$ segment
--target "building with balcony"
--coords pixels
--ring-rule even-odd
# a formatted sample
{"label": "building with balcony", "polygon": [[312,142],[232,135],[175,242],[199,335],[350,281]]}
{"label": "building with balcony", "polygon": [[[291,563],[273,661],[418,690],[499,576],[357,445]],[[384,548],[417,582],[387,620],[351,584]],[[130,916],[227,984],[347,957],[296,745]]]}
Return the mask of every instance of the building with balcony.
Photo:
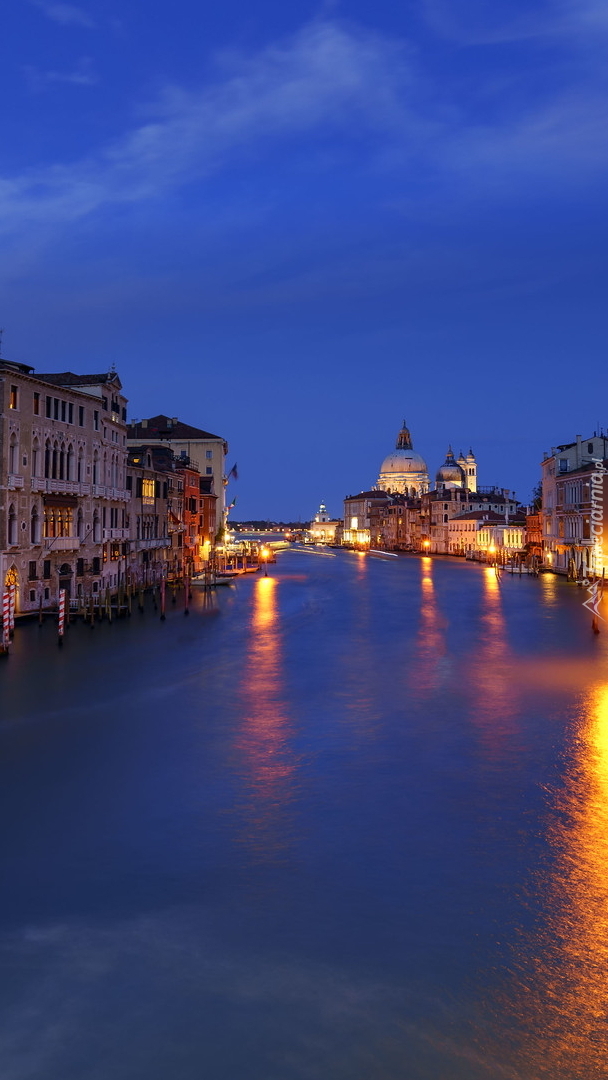
{"label": "building with balcony", "polygon": [[165,415],[160,414],[154,417],[132,422],[128,429],[128,445],[157,444],[169,447],[177,459],[182,455],[198,468],[200,477],[212,482],[212,489],[210,493],[216,496],[218,525],[222,522],[225,508],[225,458],[228,451],[228,444],[224,438]]}
{"label": "building with balcony", "polygon": [[119,377],[113,370],[105,374],[79,375],[71,372],[36,374],[31,366],[0,359],[0,595],[8,585],[14,586],[17,611],[57,606],[60,587],[71,596],[87,596],[117,584],[126,551],[110,538],[116,534],[128,535],[130,493],[126,488],[126,404]]}
{"label": "building with balcony", "polygon": [[608,537],[608,487],[605,470],[608,466],[608,436],[595,434],[585,440],[578,436],[574,442],[554,447],[550,454],[546,454],[541,464],[542,476],[542,534],[544,567],[574,579],[584,579],[594,572],[601,574],[604,568],[608,569],[608,553],[604,556],[603,547],[598,564],[594,553],[597,547],[597,537]]}

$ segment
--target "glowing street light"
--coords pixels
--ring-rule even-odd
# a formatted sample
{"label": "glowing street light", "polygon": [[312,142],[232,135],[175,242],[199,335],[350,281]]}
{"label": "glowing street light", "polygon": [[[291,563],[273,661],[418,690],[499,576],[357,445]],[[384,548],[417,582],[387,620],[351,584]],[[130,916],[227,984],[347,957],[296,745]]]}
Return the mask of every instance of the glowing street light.
{"label": "glowing street light", "polygon": [[260,559],[262,560],[264,567],[264,576],[267,577],[267,561],[270,555],[270,549],[264,546],[260,550]]}

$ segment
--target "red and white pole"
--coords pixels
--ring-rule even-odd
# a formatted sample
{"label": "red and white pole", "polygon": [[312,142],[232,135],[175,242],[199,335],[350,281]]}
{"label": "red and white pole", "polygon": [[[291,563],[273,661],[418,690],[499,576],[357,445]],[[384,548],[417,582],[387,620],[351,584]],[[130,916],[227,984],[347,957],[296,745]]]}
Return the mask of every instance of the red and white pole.
{"label": "red and white pole", "polygon": [[10,593],[9,589],[6,589],[3,595],[2,614],[2,652],[8,652],[10,644]]}
{"label": "red and white pole", "polygon": [[62,646],[65,627],[66,595],[66,589],[60,589],[59,594],[58,632],[58,644]]}
{"label": "red and white pole", "polygon": [[16,586],[14,582],[9,586],[10,610],[10,633],[14,633],[15,623],[16,594]]}

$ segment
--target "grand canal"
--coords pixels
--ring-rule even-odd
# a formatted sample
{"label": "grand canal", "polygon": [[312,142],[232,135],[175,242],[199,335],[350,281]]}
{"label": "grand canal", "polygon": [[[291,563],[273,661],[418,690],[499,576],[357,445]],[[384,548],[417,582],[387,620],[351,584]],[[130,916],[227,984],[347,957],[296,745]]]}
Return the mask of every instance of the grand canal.
{"label": "grand canal", "polygon": [[0,665],[2,866],[0,1072],[4,1080],[533,1080],[605,1080],[608,1063],[608,631],[594,638],[580,591],[553,577],[497,579],[492,570],[449,560],[408,557],[387,561],[342,552],[333,558],[286,551],[269,572],[220,591],[212,604],[195,595],[189,619],[177,603],[162,624],[152,609],[110,626],[73,626],[59,651],[53,625],[19,627],[10,657]]}

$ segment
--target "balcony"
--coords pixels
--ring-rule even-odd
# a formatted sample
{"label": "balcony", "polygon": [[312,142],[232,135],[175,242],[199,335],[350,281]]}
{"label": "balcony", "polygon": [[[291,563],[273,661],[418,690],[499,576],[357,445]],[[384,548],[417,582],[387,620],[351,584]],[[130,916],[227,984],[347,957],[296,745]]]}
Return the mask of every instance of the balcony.
{"label": "balcony", "polygon": [[103,530],[103,541],[124,541],[129,539],[130,534],[130,530],[126,528],[119,528],[107,529],[107,528]]}
{"label": "balcony", "polygon": [[171,542],[169,537],[159,537],[161,538],[140,539],[136,541],[136,551],[162,548],[170,546]]}
{"label": "balcony", "polygon": [[63,537],[48,537],[43,540],[45,550],[50,551],[71,551],[79,549],[81,541],[77,536],[70,537],[66,536]]}
{"label": "balcony", "polygon": [[13,474],[9,474],[8,477],[8,486],[7,484],[9,490],[15,490],[22,489],[24,485],[24,480],[23,476]]}
{"label": "balcony", "polygon": [[125,502],[131,500],[131,491],[124,489],[117,489],[109,486],[97,484],[91,485],[91,492],[94,497],[101,497],[109,500]]}
{"label": "balcony", "polygon": [[52,494],[65,494],[78,496],[84,494],[81,488],[85,488],[89,485],[84,485],[76,481],[54,478],[32,477],[31,482],[31,488],[32,492],[40,492]]}

